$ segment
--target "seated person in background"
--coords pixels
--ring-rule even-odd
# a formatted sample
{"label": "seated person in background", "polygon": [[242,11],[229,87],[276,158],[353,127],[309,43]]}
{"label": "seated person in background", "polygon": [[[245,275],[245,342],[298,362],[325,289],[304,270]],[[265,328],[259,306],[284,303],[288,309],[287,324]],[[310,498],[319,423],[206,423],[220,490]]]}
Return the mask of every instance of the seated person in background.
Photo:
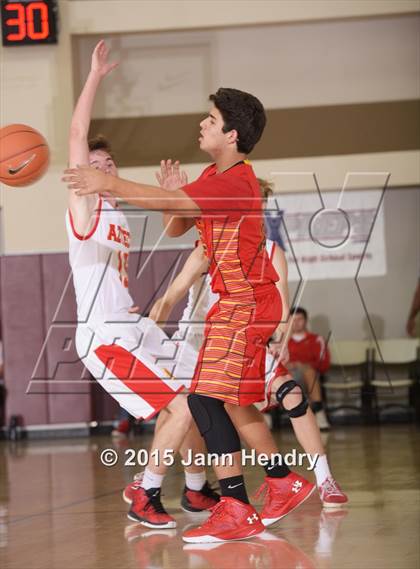
{"label": "seated person in background", "polygon": [[292,334],[288,342],[289,360],[287,366],[296,381],[304,383],[312,409],[315,414],[320,430],[328,430],[330,426],[324,410],[319,375],[324,373],[330,368],[330,359],[329,352],[323,337],[309,332],[307,328],[308,318],[308,313],[304,308],[298,307],[293,307],[290,312],[293,316],[292,327]]}

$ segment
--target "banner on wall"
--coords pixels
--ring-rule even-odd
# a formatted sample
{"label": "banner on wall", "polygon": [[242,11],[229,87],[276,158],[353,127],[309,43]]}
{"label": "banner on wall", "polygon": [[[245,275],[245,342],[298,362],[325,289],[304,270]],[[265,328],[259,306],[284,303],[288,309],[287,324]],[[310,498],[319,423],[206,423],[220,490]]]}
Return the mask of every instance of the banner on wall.
{"label": "banner on wall", "polygon": [[381,202],[382,190],[363,190],[361,191],[329,192],[322,195],[323,205],[318,193],[294,193],[270,198],[267,205],[266,224],[268,237],[278,242],[285,249],[289,267],[289,280],[294,281],[310,279],[311,280],[354,278],[361,262],[359,276],[364,277],[382,276],[386,274],[386,259],[384,217]]}

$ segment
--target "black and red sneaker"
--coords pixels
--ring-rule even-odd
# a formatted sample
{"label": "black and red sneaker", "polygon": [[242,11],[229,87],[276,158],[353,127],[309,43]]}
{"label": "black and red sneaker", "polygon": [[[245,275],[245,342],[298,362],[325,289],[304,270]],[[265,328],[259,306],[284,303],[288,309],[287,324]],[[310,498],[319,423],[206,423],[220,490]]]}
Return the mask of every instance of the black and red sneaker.
{"label": "black and red sneaker", "polygon": [[219,502],[220,498],[219,494],[211,488],[207,481],[206,481],[203,487],[199,491],[191,490],[185,486],[181,500],[181,506],[184,511],[194,513],[209,510]]}
{"label": "black and red sneaker", "polygon": [[140,487],[134,492],[131,508],[127,515],[130,520],[138,522],[147,527],[164,529],[176,527],[176,522],[174,518],[167,513],[161,502],[160,496],[161,492],[160,488],[153,488],[146,490]]}

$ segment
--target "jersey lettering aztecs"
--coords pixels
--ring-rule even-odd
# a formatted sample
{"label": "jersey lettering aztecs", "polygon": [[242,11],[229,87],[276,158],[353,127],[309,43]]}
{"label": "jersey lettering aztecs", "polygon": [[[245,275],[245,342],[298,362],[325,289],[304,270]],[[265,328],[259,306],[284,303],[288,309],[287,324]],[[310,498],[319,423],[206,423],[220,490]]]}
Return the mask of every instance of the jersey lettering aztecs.
{"label": "jersey lettering aztecs", "polygon": [[96,207],[94,224],[90,232],[84,236],[77,233],[69,209],[66,214],[66,226],[69,242],[69,256],[76,296],[78,323],[96,324],[110,320],[119,321],[127,319],[128,309],[134,304],[128,290],[128,262],[130,242],[130,233],[127,220],[123,213],[100,198]]}
{"label": "jersey lettering aztecs", "polygon": [[266,241],[261,195],[259,185],[252,168],[248,162],[241,161],[222,173],[218,173],[215,164],[208,166],[196,181],[183,187],[183,191],[196,203],[201,211],[201,215],[194,220],[210,262],[209,271],[212,279],[211,283],[213,292],[225,295],[253,293],[255,289],[275,283],[278,277],[267,254],[265,245]]}

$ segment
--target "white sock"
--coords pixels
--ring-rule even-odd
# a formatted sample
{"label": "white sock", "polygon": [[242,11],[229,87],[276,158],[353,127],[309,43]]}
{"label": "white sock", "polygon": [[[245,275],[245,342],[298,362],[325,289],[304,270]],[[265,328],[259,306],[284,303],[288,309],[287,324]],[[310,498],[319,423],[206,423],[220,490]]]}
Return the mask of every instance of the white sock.
{"label": "white sock", "polygon": [[206,481],[206,474],[204,470],[197,473],[190,473],[185,470],[185,481],[187,488],[194,491],[198,491],[202,489]]}
{"label": "white sock", "polygon": [[164,477],[164,475],[156,474],[150,471],[147,467],[144,472],[143,479],[141,485],[142,489],[148,490],[151,488],[161,488]]}
{"label": "white sock", "polygon": [[332,477],[328,462],[327,455],[325,454],[318,457],[318,459],[314,468],[314,473],[316,477],[316,482],[318,487],[324,482],[327,477]]}

